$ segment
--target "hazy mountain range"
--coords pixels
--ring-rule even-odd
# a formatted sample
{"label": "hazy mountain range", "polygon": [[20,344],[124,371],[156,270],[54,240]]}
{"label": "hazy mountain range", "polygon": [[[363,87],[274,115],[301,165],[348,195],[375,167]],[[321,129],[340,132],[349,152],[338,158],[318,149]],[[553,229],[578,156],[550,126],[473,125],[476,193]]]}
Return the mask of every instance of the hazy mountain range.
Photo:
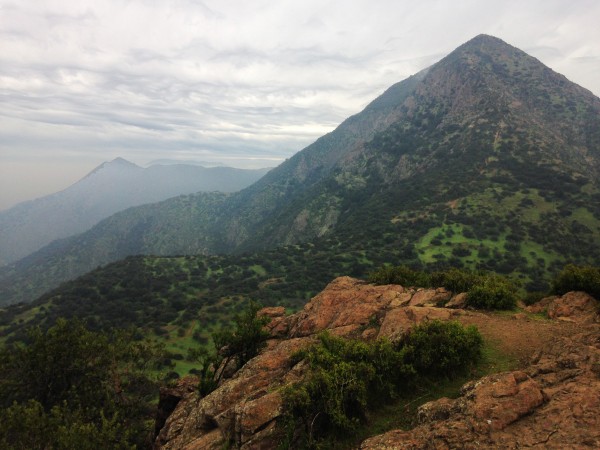
{"label": "hazy mountain range", "polygon": [[196,165],[166,163],[152,165],[146,169],[120,158],[111,161],[103,163],[78,182],[60,192],[30,201],[21,203],[5,211],[0,211],[0,264],[11,263],[39,249],[54,240],[80,233],[90,228],[101,220],[129,207],[161,201],[175,196],[203,191],[233,192],[245,188],[263,176],[270,169],[247,170],[224,167],[214,167],[208,168]]}
{"label": "hazy mountain range", "polygon": [[111,216],[83,234],[54,243],[0,271],[0,301],[6,303],[32,299],[56,285],[101,265],[135,254],[171,255],[258,252],[284,245],[313,243],[338,254],[348,254],[364,267],[370,264],[366,251],[375,249],[399,262],[437,266],[450,265],[494,270],[512,275],[530,286],[566,262],[596,262],[600,249],[600,99],[542,64],[536,59],[494,37],[481,35],[466,43],[433,66],[389,88],[362,111],[246,188],[233,194],[194,194],[132,209]]}

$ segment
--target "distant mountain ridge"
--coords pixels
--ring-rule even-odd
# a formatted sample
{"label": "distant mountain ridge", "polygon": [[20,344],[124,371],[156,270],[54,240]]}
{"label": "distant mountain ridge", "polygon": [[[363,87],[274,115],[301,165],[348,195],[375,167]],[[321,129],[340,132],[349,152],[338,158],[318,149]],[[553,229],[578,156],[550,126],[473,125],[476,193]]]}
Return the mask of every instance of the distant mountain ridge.
{"label": "distant mountain ridge", "polygon": [[160,201],[180,195],[204,191],[234,192],[248,186],[264,175],[270,169],[247,170],[224,167],[207,168],[195,165],[176,164],[162,165],[153,165],[147,168],[143,168],[122,158],[116,158],[97,167],[79,181],[62,191],[34,200],[21,203],[5,211],[0,212],[0,264],[11,263],[39,249],[54,240],[68,237],[82,232],[92,227],[101,220],[127,208]]}
{"label": "distant mountain ridge", "polygon": [[339,253],[358,254],[365,249],[377,248],[391,260],[414,264],[454,265],[509,273],[517,269],[524,283],[531,283],[567,261],[593,262],[600,250],[600,100],[584,88],[575,85],[534,58],[496,38],[482,34],[461,46],[436,64],[390,88],[367,107],[245,189],[229,196],[192,195],[121,212],[81,235],[58,242],[0,272],[0,300],[30,299],[61,282],[98,266],[133,254],[169,255],[254,252],[285,245],[314,242]]}

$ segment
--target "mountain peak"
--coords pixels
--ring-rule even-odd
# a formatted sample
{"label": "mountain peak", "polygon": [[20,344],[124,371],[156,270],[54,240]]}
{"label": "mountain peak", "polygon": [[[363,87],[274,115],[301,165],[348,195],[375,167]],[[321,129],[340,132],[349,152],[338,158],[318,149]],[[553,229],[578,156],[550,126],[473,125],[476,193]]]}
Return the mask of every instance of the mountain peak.
{"label": "mountain peak", "polygon": [[110,161],[104,162],[99,165],[86,175],[83,179],[89,178],[91,176],[98,173],[101,169],[142,169],[142,168],[131,162],[121,157],[118,157]]}
{"label": "mountain peak", "polygon": [[448,55],[445,59],[452,58],[457,56],[462,57],[475,54],[481,57],[490,57],[494,60],[510,58],[524,58],[535,59],[519,49],[507,43],[501,39],[490,35],[480,34],[461,45]]}
{"label": "mountain peak", "polygon": [[517,52],[522,55],[526,55],[526,53],[511,45],[499,38],[494,36],[484,34],[480,34],[467,41],[448,55],[449,56],[456,53],[475,51],[486,53],[496,54],[511,53]]}
{"label": "mountain peak", "polygon": [[491,35],[483,34],[479,34],[468,41],[463,45],[482,45],[484,44],[489,45],[502,45],[512,47],[501,39]]}
{"label": "mountain peak", "polygon": [[137,165],[121,157],[117,157],[108,163],[109,164],[116,165],[131,166],[135,166]]}

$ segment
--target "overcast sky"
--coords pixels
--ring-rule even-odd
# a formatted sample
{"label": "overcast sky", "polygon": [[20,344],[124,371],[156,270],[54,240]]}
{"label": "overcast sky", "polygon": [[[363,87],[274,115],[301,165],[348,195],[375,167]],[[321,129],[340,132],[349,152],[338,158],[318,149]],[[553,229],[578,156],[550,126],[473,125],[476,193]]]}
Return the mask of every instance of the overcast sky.
{"label": "overcast sky", "polygon": [[239,167],[275,166],[339,124],[346,117],[357,112],[389,86],[438,61],[450,51],[480,33],[492,34],[532,55],[575,82],[600,95],[600,3],[596,0],[378,0],[218,1],[170,0],[0,0],[0,208],[65,188],[99,164],[119,156],[141,165],[163,158],[220,162]]}

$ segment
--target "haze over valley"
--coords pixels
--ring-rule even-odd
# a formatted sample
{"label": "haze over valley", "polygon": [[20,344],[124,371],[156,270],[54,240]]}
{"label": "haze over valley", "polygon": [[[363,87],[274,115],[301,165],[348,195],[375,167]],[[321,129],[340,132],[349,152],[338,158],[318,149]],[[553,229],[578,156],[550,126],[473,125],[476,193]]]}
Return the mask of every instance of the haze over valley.
{"label": "haze over valley", "polygon": [[76,183],[64,190],[32,201],[22,203],[0,213],[0,265],[7,264],[26,256],[55,240],[65,238],[85,231],[100,221],[119,211],[135,206],[156,202],[180,195],[206,191],[234,192],[246,187],[261,178],[269,169],[236,169],[228,167],[206,167],[198,165],[173,164],[166,161],[143,168],[121,158],[103,163]]}

